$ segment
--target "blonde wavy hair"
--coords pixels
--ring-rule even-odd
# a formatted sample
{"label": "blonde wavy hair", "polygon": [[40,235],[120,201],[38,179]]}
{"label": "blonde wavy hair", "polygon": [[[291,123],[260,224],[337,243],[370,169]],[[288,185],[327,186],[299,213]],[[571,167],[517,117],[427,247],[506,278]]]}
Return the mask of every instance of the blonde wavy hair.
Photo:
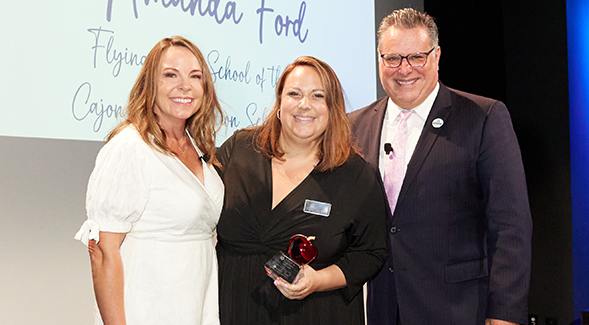
{"label": "blonde wavy hair", "polygon": [[156,150],[171,156],[175,155],[165,142],[165,135],[158,123],[158,118],[154,113],[155,99],[157,91],[157,83],[159,63],[163,52],[172,46],[183,47],[191,51],[197,59],[202,71],[203,100],[196,113],[186,120],[186,129],[204,155],[208,155],[212,164],[219,165],[215,155],[216,144],[215,146],[216,135],[223,119],[223,113],[216,94],[210,70],[200,50],[188,40],[180,36],[174,36],[160,40],[152,49],[147,56],[137,79],[130,93],[128,105],[126,109],[127,118],[111,131],[107,138],[107,142],[129,125],[134,126],[147,144]]}

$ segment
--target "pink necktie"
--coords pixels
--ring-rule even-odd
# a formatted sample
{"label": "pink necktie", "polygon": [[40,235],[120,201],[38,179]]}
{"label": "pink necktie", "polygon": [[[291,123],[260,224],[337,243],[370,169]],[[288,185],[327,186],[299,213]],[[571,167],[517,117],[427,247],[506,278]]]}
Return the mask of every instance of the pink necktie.
{"label": "pink necktie", "polygon": [[391,143],[393,150],[388,156],[385,161],[385,167],[384,184],[390,207],[392,213],[394,212],[404,177],[405,171],[405,160],[407,136],[407,121],[413,112],[403,109],[400,113],[400,120]]}

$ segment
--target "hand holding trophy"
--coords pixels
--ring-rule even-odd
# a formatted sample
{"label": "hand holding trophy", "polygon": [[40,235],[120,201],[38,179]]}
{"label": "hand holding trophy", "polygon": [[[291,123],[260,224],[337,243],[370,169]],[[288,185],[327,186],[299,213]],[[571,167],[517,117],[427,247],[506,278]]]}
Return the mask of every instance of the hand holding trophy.
{"label": "hand holding trophy", "polygon": [[264,265],[267,275],[274,279],[279,277],[290,283],[294,282],[302,266],[312,262],[316,257],[318,252],[315,246],[311,242],[316,238],[313,236],[306,236],[298,234],[291,237],[288,247],[288,256],[281,252],[278,253]]}

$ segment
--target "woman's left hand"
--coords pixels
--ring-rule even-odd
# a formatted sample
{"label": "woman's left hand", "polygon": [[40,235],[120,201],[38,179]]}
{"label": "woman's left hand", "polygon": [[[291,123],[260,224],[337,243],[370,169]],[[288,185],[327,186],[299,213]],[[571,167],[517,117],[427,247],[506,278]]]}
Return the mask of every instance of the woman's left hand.
{"label": "woman's left hand", "polygon": [[347,286],[344,274],[338,266],[332,265],[324,269],[317,271],[305,264],[301,269],[292,285],[280,277],[274,281],[274,284],[285,297],[292,300],[301,300],[316,291],[329,291]]}

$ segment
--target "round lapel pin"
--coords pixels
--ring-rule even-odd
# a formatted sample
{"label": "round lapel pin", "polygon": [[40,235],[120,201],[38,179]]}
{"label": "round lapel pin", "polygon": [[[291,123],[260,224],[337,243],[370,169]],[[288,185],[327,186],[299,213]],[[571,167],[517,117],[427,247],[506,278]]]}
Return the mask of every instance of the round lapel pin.
{"label": "round lapel pin", "polygon": [[444,123],[443,119],[439,118],[437,118],[432,121],[432,126],[435,128],[440,128]]}

